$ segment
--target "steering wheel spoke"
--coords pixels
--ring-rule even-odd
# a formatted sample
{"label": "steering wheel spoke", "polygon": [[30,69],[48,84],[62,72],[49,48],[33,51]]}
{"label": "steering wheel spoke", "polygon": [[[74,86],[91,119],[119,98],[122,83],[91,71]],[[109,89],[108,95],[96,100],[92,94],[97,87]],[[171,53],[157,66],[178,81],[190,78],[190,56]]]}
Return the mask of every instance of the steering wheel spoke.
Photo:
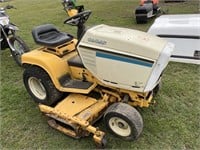
{"label": "steering wheel spoke", "polygon": [[79,20],[80,19],[73,19],[68,21],[65,23],[72,25],[73,26],[77,24],[78,24]]}
{"label": "steering wheel spoke", "polygon": [[77,26],[81,24],[84,24],[88,19],[91,13],[91,12],[92,11],[89,10],[81,12],[76,15],[69,18],[64,21],[64,24],[69,24],[73,26]]}

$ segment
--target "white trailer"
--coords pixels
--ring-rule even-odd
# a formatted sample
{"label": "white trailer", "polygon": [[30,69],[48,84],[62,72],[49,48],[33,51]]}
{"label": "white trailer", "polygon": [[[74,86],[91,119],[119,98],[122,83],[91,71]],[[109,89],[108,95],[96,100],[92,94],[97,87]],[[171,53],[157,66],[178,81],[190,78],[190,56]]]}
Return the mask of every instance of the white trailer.
{"label": "white trailer", "polygon": [[148,33],[150,33],[154,35],[156,35],[169,41],[175,44],[175,48],[170,59],[171,61],[182,62],[187,63],[200,64],[200,14],[186,14],[182,15],[165,15],[158,17],[150,28],[149,27]]}

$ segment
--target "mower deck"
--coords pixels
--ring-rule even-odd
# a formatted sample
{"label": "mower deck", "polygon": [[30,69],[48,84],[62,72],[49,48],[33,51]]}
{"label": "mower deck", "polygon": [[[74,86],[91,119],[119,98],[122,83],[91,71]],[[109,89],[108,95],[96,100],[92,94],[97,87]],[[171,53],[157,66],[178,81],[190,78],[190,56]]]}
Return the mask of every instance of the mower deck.
{"label": "mower deck", "polygon": [[96,144],[101,146],[104,145],[105,138],[104,137],[105,133],[96,128],[91,125],[96,121],[102,116],[102,112],[108,107],[109,101],[108,102],[109,97],[106,93],[103,98],[98,100],[94,98],[87,96],[79,94],[69,94],[66,98],[59,102],[57,105],[53,107],[41,104],[39,104],[39,107],[41,111],[42,112],[47,116],[51,118],[48,122],[49,125],[65,134],[74,138],[78,138],[82,137],[87,136],[91,133],[94,134],[93,138]]}

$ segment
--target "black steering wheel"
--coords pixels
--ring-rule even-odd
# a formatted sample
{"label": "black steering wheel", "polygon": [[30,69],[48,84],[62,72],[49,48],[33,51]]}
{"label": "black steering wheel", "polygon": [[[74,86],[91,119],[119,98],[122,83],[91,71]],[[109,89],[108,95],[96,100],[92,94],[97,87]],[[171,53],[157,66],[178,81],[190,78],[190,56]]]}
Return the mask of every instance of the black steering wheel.
{"label": "black steering wheel", "polygon": [[73,26],[77,26],[81,24],[83,25],[88,19],[92,12],[93,11],[87,10],[82,12],[81,12],[76,15],[69,18],[64,21],[64,24],[68,24]]}

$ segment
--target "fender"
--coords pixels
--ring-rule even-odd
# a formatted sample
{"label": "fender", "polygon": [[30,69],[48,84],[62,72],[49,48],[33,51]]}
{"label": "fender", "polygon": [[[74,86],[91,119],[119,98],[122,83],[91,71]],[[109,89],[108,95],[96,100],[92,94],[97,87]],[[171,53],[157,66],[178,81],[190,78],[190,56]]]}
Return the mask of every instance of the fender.
{"label": "fender", "polygon": [[50,77],[52,81],[57,89],[62,91],[62,90],[61,86],[59,82],[59,78],[68,73],[69,73],[69,68],[67,62],[67,58],[63,57],[61,58],[57,56],[54,54],[48,53],[44,51],[43,52],[43,48],[39,48],[39,49],[34,50],[30,52],[26,53],[22,55],[22,63],[26,68],[26,65],[31,66],[29,65],[34,66],[34,65],[39,67],[46,71]]}
{"label": "fender", "polygon": [[14,31],[18,31],[19,29],[15,24],[11,23],[10,23],[5,27],[7,28]]}

